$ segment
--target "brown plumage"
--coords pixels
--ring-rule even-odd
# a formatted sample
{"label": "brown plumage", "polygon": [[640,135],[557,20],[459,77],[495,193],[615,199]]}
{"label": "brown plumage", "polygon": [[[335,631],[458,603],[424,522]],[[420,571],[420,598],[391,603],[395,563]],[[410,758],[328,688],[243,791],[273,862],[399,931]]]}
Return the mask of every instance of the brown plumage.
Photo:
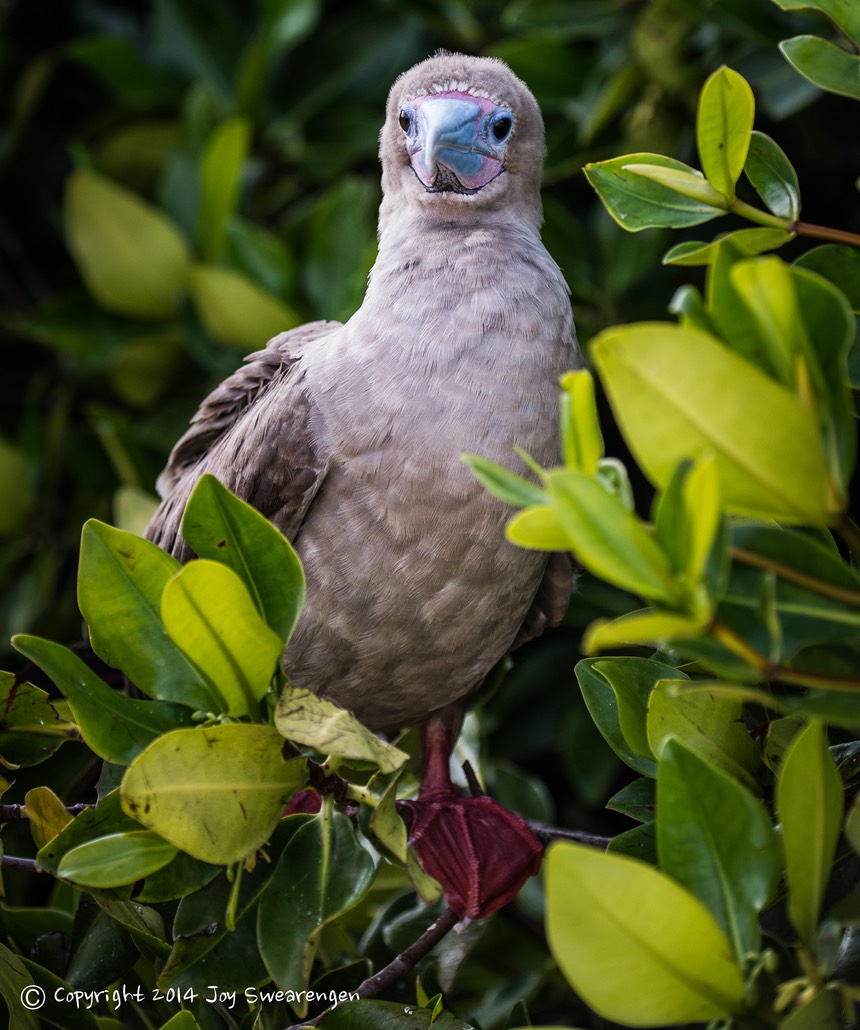
{"label": "brown plumage", "polygon": [[[379,222],[379,252],[362,306],[347,323],[314,322],[276,337],[205,400],[157,484],[164,499],[148,529],[148,537],[185,561],[190,555],[178,532],[183,509],[198,476],[208,471],[270,519],[294,542],[307,577],[307,603],[283,660],[291,681],[344,705],[371,727],[426,723],[427,778],[418,802],[408,802],[419,859],[445,884],[448,901],[466,915],[483,916],[509,899],[539,862],[540,846],[521,821],[489,800],[456,797],[447,776],[447,756],[458,707],[504,652],[561,620],[572,582],[569,558],[516,548],[503,535],[511,510],[485,492],[459,456],[468,451],[514,467],[516,445],[547,466],[557,462],[558,377],[579,362],[566,284],[540,240],[543,125],[537,103],[524,85],[499,60],[443,54],[423,62],[400,77],[391,90],[380,140],[383,194]],[[472,825],[467,861],[449,840],[452,826]]]}
{"label": "brown plumage", "polygon": [[[506,650],[561,618],[571,582],[567,558],[548,556],[515,548],[502,535],[510,510],[486,493],[459,457],[467,451],[513,466],[513,447],[521,446],[546,465],[557,461],[557,376],[577,362],[568,295],[561,274],[540,242],[540,180],[544,147],[541,114],[526,87],[499,61],[442,54],[403,74],[391,90],[380,145],[384,196],[380,210],[379,253],[363,305],[347,323],[314,322],[276,337],[205,400],[158,482],[164,500],[147,530],[150,538],[185,561],[190,555],[177,530],[185,502],[200,474],[207,470],[266,515],[293,541],[307,571],[307,606],[284,658],[290,678],[349,708],[373,727],[416,722],[467,695]],[[400,121],[405,105],[417,98],[455,92],[487,99],[511,112],[513,124],[504,154],[503,171],[476,192],[428,191],[411,166]]]}

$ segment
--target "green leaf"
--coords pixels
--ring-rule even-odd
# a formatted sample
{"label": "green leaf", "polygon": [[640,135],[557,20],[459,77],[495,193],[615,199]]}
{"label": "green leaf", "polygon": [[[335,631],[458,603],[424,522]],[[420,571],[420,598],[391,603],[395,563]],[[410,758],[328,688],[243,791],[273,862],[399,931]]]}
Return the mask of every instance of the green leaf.
{"label": "green leaf", "polygon": [[583,650],[590,654],[613,647],[646,644],[662,645],[681,639],[698,637],[706,627],[706,621],[671,612],[649,609],[612,620],[598,619],[588,627],[582,641]]}
{"label": "green leaf", "polygon": [[[642,468],[654,482],[663,488],[680,461],[709,451],[714,454],[726,508],[733,513],[821,525],[833,520],[841,506],[833,495],[815,420],[795,397],[708,334],[690,328],[656,323],[642,323],[605,330],[592,342],[591,351],[624,436]],[[713,383],[732,383],[732,405],[727,405]],[[780,425],[780,433],[772,433],[773,425]]]}
{"label": "green leaf", "polygon": [[33,977],[21,959],[0,942],[0,993],[6,1002],[9,1013],[16,1013],[16,1030],[39,1030],[43,1025],[38,1015],[38,1010],[41,997],[33,982]]}
{"label": "green leaf", "polygon": [[394,777],[384,791],[370,817],[370,827],[375,837],[404,865],[408,860],[408,835],[406,825],[396,809],[396,794],[399,777]]}
{"label": "green leaf", "polygon": [[698,148],[703,171],[709,183],[720,193],[732,199],[735,195],[735,186],[745,164],[754,120],[755,103],[752,91],[744,78],[724,65],[711,75],[704,84],[699,97],[696,131]]}
{"label": "green leaf", "polygon": [[13,673],[0,671],[0,756],[7,766],[26,766],[38,764],[54,753],[66,739],[76,736],[76,726],[62,718],[56,708],[52,705],[46,692],[28,682],[17,682]]}
{"label": "green leaf", "polygon": [[220,123],[207,138],[200,160],[200,200],[197,223],[197,237],[203,257],[208,261],[218,261],[224,246],[225,223],[235,210],[240,188],[241,176],[251,137],[251,125],[247,118],[234,116]]}
{"label": "green leaf", "polygon": [[842,29],[855,43],[860,42],[860,12],[854,0],[773,0],[781,9],[787,11],[803,11],[816,10],[820,12]]}
{"label": "green leaf", "polygon": [[733,778],[703,760],[677,740],[670,738],[663,747],[658,767],[657,786],[657,836],[660,868],[702,901],[722,927],[731,942],[739,965],[746,954],[761,951],[758,915],[775,893],[781,871],[780,849],[767,812],[755,798]]}
{"label": "green leaf", "polygon": [[705,266],[713,262],[723,241],[729,241],[740,253],[754,255],[780,247],[794,239],[794,234],[779,229],[763,228],[746,228],[722,235],[710,242],[687,241],[674,246],[663,256],[663,264],[682,266]]}
{"label": "green leaf", "polygon": [[613,795],[605,806],[608,810],[618,812],[642,823],[654,821],[656,808],[655,781],[650,778],[643,777],[632,782]]}
{"label": "green leaf", "polygon": [[168,637],[160,617],[162,592],[168,581],[182,567],[174,558],[148,541],[95,520],[90,520],[83,526],[78,583],[78,605],[89,626],[90,641],[96,654],[111,667],[120,668],[140,690],[149,696],[176,702],[207,711],[216,707],[216,696],[207,682]]}
{"label": "green leaf", "polygon": [[604,854],[576,844],[557,842],[550,847],[545,860],[547,891],[547,929],[551,951],[576,992],[598,1014],[613,1021],[642,1026],[705,1021],[741,1011],[744,1005],[744,982],[724,933],[704,906],[671,879],[650,866],[622,855]]}
{"label": "green leaf", "polygon": [[695,169],[685,170],[661,167],[650,163],[624,165],[625,172],[641,176],[665,187],[691,200],[707,204],[722,211],[728,210],[728,198],[722,193],[718,191]]}
{"label": "green leaf", "polygon": [[67,242],[87,288],[97,302],[108,310],[124,315],[146,318],[167,318],[176,313],[185,288],[189,265],[189,256],[185,242],[174,224],[159,210],[146,203],[135,194],[91,171],[77,171],[70,176],[66,188],[64,215]]}
{"label": "green leaf", "polygon": [[671,560],[676,572],[683,573],[691,584],[697,583],[702,577],[716,537],[720,521],[720,492],[715,461],[710,455],[703,455],[694,463],[685,462],[679,465],[658,502],[655,518],[655,532],[658,541]]}
{"label": "green leaf", "polygon": [[547,492],[530,481],[491,461],[476,455],[466,454],[461,458],[470,467],[485,489],[495,497],[507,504],[517,507],[546,504]]}
{"label": "green leaf", "polygon": [[284,642],[262,619],[241,579],[228,567],[206,559],[190,562],[167,583],[162,596],[162,619],[168,635],[222,696],[216,712],[235,716],[252,715],[271,685],[283,650]]}
{"label": "green leaf", "polygon": [[84,809],[55,836],[38,851],[37,860],[40,867],[53,876],[57,876],[60,862],[66,853],[84,843],[110,834],[136,831],[140,829],[139,824],[125,814],[121,808],[119,791],[115,790],[102,797],[94,807]]}
{"label": "green leaf", "polygon": [[[318,817],[310,820],[295,833],[282,853],[258,910],[258,939],[261,955],[274,982],[283,989],[306,988],[322,930],[326,925],[354,907],[368,892],[375,876],[375,864],[368,851],[362,847],[348,818],[340,813],[326,813],[325,807]],[[293,1008],[301,1018],[307,1013],[307,999],[294,1002]]]}
{"label": "green leaf", "polygon": [[776,256],[736,262],[729,271],[733,286],[748,310],[755,328],[760,347],[776,379],[797,393],[797,360],[804,352],[804,342],[801,337],[802,323],[790,268]]}
{"label": "green leaf", "polygon": [[193,266],[189,274],[189,291],[200,318],[208,334],[218,342],[247,350],[258,348],[274,336],[299,324],[300,318],[295,312],[241,273],[222,267],[198,264]]}
{"label": "green leaf", "polygon": [[794,267],[807,269],[826,279],[844,294],[854,313],[860,315],[860,252],[857,248],[846,245],[826,244],[808,251],[795,260]]}
{"label": "green leaf", "polygon": [[35,497],[28,458],[25,451],[0,437],[0,536],[13,536],[24,529]]}
{"label": "green leaf", "polygon": [[812,720],[808,727],[795,738],[782,763],[776,783],[776,809],[781,826],[789,891],[789,916],[806,948],[814,954],[819,911],[833,861],[842,818],[842,784],[820,723]]}
{"label": "green leaf", "polygon": [[739,699],[714,694],[703,688],[689,689],[690,682],[676,678],[664,679],[657,683],[649,698],[647,722],[648,743],[658,760],[667,741],[674,738],[710,764],[738,779],[753,791],[760,792],[756,777],[760,764],[758,752],[742,721],[742,703]]}
{"label": "green leaf", "polygon": [[505,532],[508,540],[522,547],[548,551],[567,550],[570,545],[568,536],[560,521],[556,507],[549,505],[535,505],[525,509],[513,517],[507,524]]}
{"label": "green leaf", "polygon": [[49,843],[72,821],[72,817],[61,800],[47,787],[36,787],[28,790],[25,796],[25,804],[31,835],[37,848],[40,849]]}
{"label": "green leaf", "polygon": [[561,380],[562,391],[561,400],[561,424],[562,446],[565,465],[570,469],[592,476],[597,472],[599,462],[604,457],[604,448],[595,397],[594,377],[585,368],[565,373]]}
{"label": "green leaf", "polygon": [[65,853],[59,863],[58,875],[84,887],[109,888],[133,883],[162,868],[176,856],[178,849],[150,831],[135,831],[105,836],[78,846]]}
{"label": "green leaf", "polygon": [[106,761],[125,766],[157,737],[190,722],[192,713],[187,707],[168,703],[139,700],[113,690],[88,666],[73,653],[61,645],[34,636],[18,635],[13,638],[13,646],[41,668],[55,683],[67,699],[81,735],[91,750]]}
{"label": "green leaf", "polygon": [[672,602],[678,598],[679,592],[667,557],[636,516],[625,508],[617,496],[611,494],[594,478],[571,469],[547,473],[547,484],[558,520],[568,539],[568,546],[587,569],[615,585],[650,599]]}
{"label": "green leaf", "polygon": [[860,56],[848,52],[836,44],[815,36],[802,35],[780,42],[779,48],[790,64],[802,75],[821,89],[860,100]]}
{"label": "green leaf", "polygon": [[655,226],[678,228],[700,224],[726,212],[722,207],[714,206],[713,200],[706,202],[689,198],[672,187],[641,174],[644,166],[677,171],[697,178],[704,187],[708,185],[692,168],[671,158],[656,154],[636,153],[584,166],[586,176],[615,221],[628,231],[636,231]]}
{"label": "green leaf", "polygon": [[133,817],[172,844],[203,862],[230,864],[246,858],[266,843],[292,794],[306,782],[306,764],[303,759],[283,759],[283,737],[271,726],[235,723],[177,730],[160,737],[129,766],[121,785],[123,809]]}
{"label": "green leaf", "polygon": [[181,524],[181,535],[199,557],[216,561],[231,568],[242,580],[267,624],[285,641],[290,637],[300,614],[305,594],[305,580],[300,561],[289,541],[255,509],[234,495],[208,472],[199,479],[188,501]]}
{"label": "green leaf", "polygon": [[796,172],[782,149],[767,135],[759,131],[752,131],[749,148],[744,167],[745,175],[770,211],[777,216],[794,221],[799,217],[801,207],[799,185]]}
{"label": "green leaf", "polygon": [[683,674],[674,668],[654,660],[635,657],[585,659],[576,664],[575,671],[587,708],[599,731],[621,760],[638,772],[653,777],[656,772],[656,763],[647,739],[646,722],[648,699],[657,682],[665,678],[683,678]]}
{"label": "green leaf", "polygon": [[408,760],[409,755],[383,740],[360,723],[352,713],[323,698],[319,698],[309,690],[287,687],[282,693],[276,708],[274,719],[275,726],[284,737],[315,749],[323,754],[372,762],[384,773],[395,772]]}

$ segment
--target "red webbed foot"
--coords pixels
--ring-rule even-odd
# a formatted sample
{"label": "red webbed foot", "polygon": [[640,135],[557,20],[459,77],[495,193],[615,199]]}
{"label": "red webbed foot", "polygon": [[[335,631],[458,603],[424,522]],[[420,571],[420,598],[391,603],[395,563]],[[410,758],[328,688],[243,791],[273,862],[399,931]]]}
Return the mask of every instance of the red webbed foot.
{"label": "red webbed foot", "polygon": [[544,847],[522,818],[487,796],[468,797],[458,794],[451,783],[449,773],[450,737],[441,720],[430,720],[424,731],[425,773],[417,801],[398,801],[398,809],[409,815],[410,839],[420,866],[442,885],[448,904],[456,914],[473,919],[485,918],[514,899],[527,879],[539,870]]}

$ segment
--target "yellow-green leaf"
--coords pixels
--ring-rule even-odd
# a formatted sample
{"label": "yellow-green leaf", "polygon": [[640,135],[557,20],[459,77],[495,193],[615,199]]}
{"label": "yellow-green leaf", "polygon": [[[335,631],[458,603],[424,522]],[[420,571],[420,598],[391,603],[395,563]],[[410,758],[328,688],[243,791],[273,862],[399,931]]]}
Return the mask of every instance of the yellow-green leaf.
{"label": "yellow-green leaf", "polygon": [[711,75],[705,83],[699,97],[697,121],[697,141],[702,168],[709,183],[719,192],[731,198],[735,196],[735,185],[744,167],[749,146],[754,117],[754,99],[752,91],[744,78],[724,65]]}
{"label": "yellow-green leaf", "polygon": [[[643,323],[607,329],[593,341],[591,351],[624,436],[642,468],[659,487],[665,487],[680,460],[713,452],[726,507],[731,513],[778,519],[790,523],[829,524],[841,508],[828,474],[817,422],[796,397],[709,334],[690,327],[658,323]],[[716,383],[730,388],[731,404]]]}
{"label": "yellow-green leaf", "polygon": [[64,213],[67,242],[86,286],[97,302],[107,309],[120,314],[145,318],[165,318],[175,314],[186,285],[189,257],[185,241],[175,225],[159,210],[130,191],[91,171],[77,171],[67,182]]}
{"label": "yellow-green leaf", "polygon": [[641,644],[663,644],[679,639],[697,637],[704,628],[703,623],[684,615],[664,611],[646,610],[611,620],[597,620],[589,626],[583,638],[583,649],[588,655],[614,647]]}
{"label": "yellow-green leaf", "polygon": [[820,906],[832,866],[842,818],[842,782],[829,750],[822,725],[813,720],[807,728],[797,735],[786,754],[779,771],[776,788],[776,804],[785,854],[789,894],[789,916],[806,948],[814,952]]}
{"label": "yellow-green leaf", "polygon": [[274,727],[260,724],[230,723],[173,731],[157,739],[131,763],[121,784],[122,806],[127,813],[173,845],[206,863],[229,864],[242,860],[265,844],[293,793],[306,782],[306,762],[302,759],[284,759],[284,739]]}
{"label": "yellow-green leaf", "polygon": [[390,773],[400,768],[409,758],[408,754],[387,743],[360,723],[352,713],[305,689],[287,687],[282,693],[275,712],[275,726],[284,737],[329,755],[374,762],[383,773]]}
{"label": "yellow-green leaf", "polygon": [[298,324],[300,320],[293,310],[242,274],[227,268],[205,265],[195,265],[190,272],[189,287],[194,304],[208,333],[219,342],[248,350],[260,347],[271,337]]}
{"label": "yellow-green leaf", "polygon": [[150,831],[130,831],[132,832],[110,834],[81,844],[65,853],[59,862],[58,875],[82,886],[94,888],[112,888],[136,882],[164,867],[177,855],[177,848]]}
{"label": "yellow-green leaf", "polygon": [[72,819],[63,802],[47,787],[37,787],[29,790],[25,796],[25,803],[31,834],[38,850],[41,849],[57,836]]}
{"label": "yellow-green leaf", "polygon": [[604,444],[600,428],[595,398],[594,379],[587,369],[579,369],[565,374],[561,379],[562,392],[561,401],[561,426],[564,461],[567,467],[592,476],[597,470],[598,463],[604,454]]}
{"label": "yellow-green leaf", "polygon": [[223,248],[225,222],[235,209],[239,191],[242,170],[247,154],[251,136],[251,124],[246,117],[234,116],[225,120],[214,129],[206,141],[200,161],[200,201],[197,223],[197,235],[202,253],[207,260],[214,261],[218,259]]}
{"label": "yellow-green leaf", "polygon": [[533,505],[525,509],[513,517],[506,526],[506,536],[512,542],[520,546],[533,549],[550,551],[567,550],[570,545],[568,537],[560,522],[555,507],[548,505]]}
{"label": "yellow-green leaf", "polygon": [[550,847],[545,863],[547,886],[547,929],[551,950],[572,987],[603,1018],[634,1026],[646,1026],[705,1021],[741,1011],[744,1003],[744,982],[725,934],[701,902],[655,868],[625,856],[599,852],[584,846],[559,841]]}
{"label": "yellow-green leaf", "polygon": [[608,492],[598,480],[574,469],[553,471],[547,475],[547,483],[559,522],[568,538],[568,546],[587,569],[615,585],[650,599],[672,601],[678,598],[678,589],[667,557],[636,516],[626,509],[618,497]]}
{"label": "yellow-green leaf", "polygon": [[756,777],[760,762],[757,750],[742,721],[742,702],[736,698],[716,695],[702,689],[689,690],[689,681],[662,680],[656,685],[649,698],[647,722],[648,741],[653,752],[658,758],[666,741],[674,737],[707,762],[735,777],[756,793],[760,792]]}
{"label": "yellow-green leaf", "polygon": [[162,618],[166,632],[173,642],[213,685],[224,699],[224,714],[238,716],[251,714],[271,685],[284,645],[283,640],[264,622],[239,576],[226,566],[210,560],[202,559],[189,563],[166,584],[161,601]]}
{"label": "yellow-green leaf", "polygon": [[634,164],[624,165],[624,171],[653,181],[680,195],[722,211],[728,209],[728,197],[717,190],[697,171],[663,167],[651,164]]}

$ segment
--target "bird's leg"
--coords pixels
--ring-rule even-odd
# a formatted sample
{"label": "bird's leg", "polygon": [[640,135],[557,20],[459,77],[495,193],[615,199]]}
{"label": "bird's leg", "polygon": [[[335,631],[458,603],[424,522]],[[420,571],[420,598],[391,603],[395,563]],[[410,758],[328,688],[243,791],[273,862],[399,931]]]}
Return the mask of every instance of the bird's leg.
{"label": "bird's leg", "polygon": [[449,905],[457,914],[474,919],[486,917],[513,899],[527,879],[538,871],[544,847],[522,818],[487,796],[470,797],[459,794],[451,782],[449,764],[452,747],[452,732],[443,717],[436,715],[423,726],[424,773],[417,801],[398,801],[398,809],[409,815],[411,840],[418,860],[423,869],[442,884]]}

